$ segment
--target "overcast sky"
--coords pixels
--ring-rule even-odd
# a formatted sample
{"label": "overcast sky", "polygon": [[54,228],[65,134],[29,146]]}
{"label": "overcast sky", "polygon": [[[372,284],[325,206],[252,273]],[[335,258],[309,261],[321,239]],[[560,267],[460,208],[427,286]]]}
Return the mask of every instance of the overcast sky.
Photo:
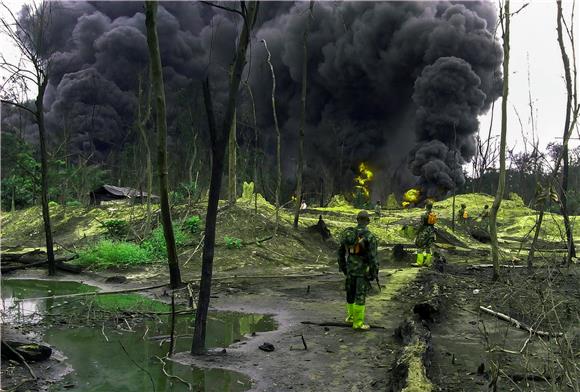
{"label": "overcast sky", "polygon": [[[525,131],[531,139],[531,130],[529,100],[529,93],[531,89],[537,133],[542,150],[550,142],[562,138],[566,97],[561,56],[557,41],[556,22],[556,7],[555,0],[531,0],[526,8],[512,18],[511,36],[510,77],[508,132],[508,144],[510,148],[514,147],[518,150],[523,150],[524,146],[520,124],[515,111],[519,113]],[[0,49],[7,58],[14,58],[18,56],[16,49],[0,36]],[[492,133],[499,134],[501,115],[501,99],[496,101]],[[480,117],[482,135],[487,135],[491,120],[491,114]],[[15,0],[1,0],[16,13],[24,2]],[[573,0],[564,0],[565,15],[569,16]],[[513,0],[511,4],[512,12],[518,9],[526,2]],[[577,16],[574,28],[576,39],[580,40],[578,29],[580,20]],[[571,140],[571,146],[580,146],[580,140]],[[4,18],[7,12],[0,6],[0,16]],[[579,138],[578,132],[575,132],[574,137]]]}

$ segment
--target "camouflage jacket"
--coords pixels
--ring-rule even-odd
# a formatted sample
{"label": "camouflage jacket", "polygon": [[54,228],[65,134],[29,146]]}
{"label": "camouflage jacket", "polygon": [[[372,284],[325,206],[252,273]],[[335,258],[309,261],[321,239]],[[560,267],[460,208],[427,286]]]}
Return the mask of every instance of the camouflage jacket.
{"label": "camouflage jacket", "polygon": [[344,273],[350,276],[360,276],[372,279],[378,274],[379,265],[378,264],[377,252],[378,242],[376,236],[372,233],[364,226],[358,225],[358,226],[345,229],[340,236],[340,245],[338,251],[338,261],[340,270]]}

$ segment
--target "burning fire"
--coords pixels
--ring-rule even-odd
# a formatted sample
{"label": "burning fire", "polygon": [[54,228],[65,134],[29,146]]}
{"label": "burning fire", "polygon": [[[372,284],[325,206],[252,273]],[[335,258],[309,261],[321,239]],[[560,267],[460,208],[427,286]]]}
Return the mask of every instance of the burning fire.
{"label": "burning fire", "polygon": [[403,196],[403,200],[401,204],[403,208],[406,208],[412,205],[417,205],[420,200],[421,196],[421,191],[416,188],[412,188],[405,192]]}
{"label": "burning fire", "polygon": [[354,179],[355,185],[355,190],[359,190],[361,194],[365,196],[368,199],[370,195],[369,188],[369,184],[372,180],[374,176],[373,172],[370,169],[364,162],[361,162],[358,167],[359,173]]}

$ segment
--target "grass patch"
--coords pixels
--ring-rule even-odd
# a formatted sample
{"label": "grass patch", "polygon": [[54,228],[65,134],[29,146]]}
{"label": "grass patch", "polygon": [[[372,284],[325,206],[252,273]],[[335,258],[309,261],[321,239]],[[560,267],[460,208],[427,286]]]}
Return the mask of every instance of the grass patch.
{"label": "grass patch", "polygon": [[[145,250],[155,259],[167,259],[167,249],[162,225],[154,230],[152,232],[149,238],[144,241],[141,246]],[[182,246],[186,244],[187,237],[186,233],[183,232],[178,225],[173,225],[173,230],[175,241],[176,247]]]}
{"label": "grass patch", "polygon": [[106,240],[101,240],[93,246],[79,252],[79,257],[76,262],[81,265],[99,268],[120,267],[124,267],[134,265],[139,265],[151,263],[153,259],[148,251],[138,245],[129,242]]}

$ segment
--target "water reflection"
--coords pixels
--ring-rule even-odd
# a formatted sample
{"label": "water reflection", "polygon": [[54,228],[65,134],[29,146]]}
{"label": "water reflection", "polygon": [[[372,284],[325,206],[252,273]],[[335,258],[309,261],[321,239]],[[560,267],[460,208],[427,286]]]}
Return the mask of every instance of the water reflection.
{"label": "water reflection", "polygon": [[[70,390],[72,384],[75,391],[131,392],[154,391],[188,391],[187,387],[181,382],[169,379],[163,372],[162,359],[168,351],[169,316],[161,316],[135,324],[128,321],[125,325],[120,319],[119,329],[104,323],[98,325],[73,327],[60,325],[50,326],[51,314],[57,313],[70,315],[79,324],[80,317],[89,318],[91,310],[120,308],[125,309],[146,308],[158,311],[169,310],[167,305],[134,294],[81,297],[72,299],[60,298],[37,300],[25,300],[31,298],[80,292],[95,291],[94,287],[71,282],[60,282],[25,280],[2,280],[2,311],[3,323],[38,323],[45,317],[48,325],[43,340],[63,353],[74,370],[61,384],[53,386],[50,391]],[[206,343],[210,347],[225,347],[251,333],[272,330],[275,326],[272,318],[264,315],[217,312],[209,315]],[[166,361],[165,369],[167,373],[177,376],[192,384],[193,390],[233,392],[248,390],[251,386],[251,380],[239,373],[216,369],[206,370],[194,368]],[[183,315],[176,318],[176,351],[189,351],[191,343],[193,315]]]}

